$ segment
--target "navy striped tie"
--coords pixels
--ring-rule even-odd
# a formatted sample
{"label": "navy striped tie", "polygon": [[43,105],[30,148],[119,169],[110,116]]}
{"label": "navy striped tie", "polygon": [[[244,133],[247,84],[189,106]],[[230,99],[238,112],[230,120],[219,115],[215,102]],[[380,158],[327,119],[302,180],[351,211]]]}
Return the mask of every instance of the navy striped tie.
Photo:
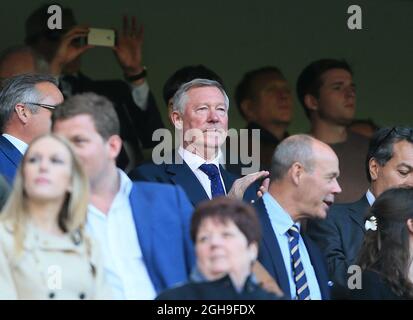
{"label": "navy striped tie", "polygon": [[294,277],[294,281],[296,286],[296,300],[310,300],[310,293],[307,280],[304,269],[301,259],[299,251],[299,239],[300,235],[299,233],[299,229],[295,224],[288,230],[289,240],[289,245],[291,257],[292,268]]}
{"label": "navy striped tie", "polygon": [[213,164],[205,164],[207,163],[200,165],[199,169],[205,173],[209,178],[211,182],[211,192],[212,198],[218,197],[221,196],[225,196],[225,192],[221,181],[220,174],[219,170],[217,166]]}

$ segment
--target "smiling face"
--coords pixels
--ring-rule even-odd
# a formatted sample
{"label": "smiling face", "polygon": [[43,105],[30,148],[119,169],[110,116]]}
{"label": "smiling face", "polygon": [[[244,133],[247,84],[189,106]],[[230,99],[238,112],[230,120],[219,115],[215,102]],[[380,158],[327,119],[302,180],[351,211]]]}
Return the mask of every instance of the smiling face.
{"label": "smiling face", "polygon": [[352,76],[347,70],[341,69],[332,69],[325,72],[321,77],[322,84],[319,90],[319,97],[313,101],[315,101],[312,109],[317,110],[318,117],[326,121],[342,125],[346,125],[350,124],[354,117],[355,112],[356,100],[355,86],[353,82]]}
{"label": "smiling face", "polygon": [[72,160],[70,153],[66,146],[57,140],[51,137],[44,137],[32,144],[27,151],[23,165],[23,172],[24,188],[28,198],[35,201],[39,201],[62,200],[71,188]]}
{"label": "smiling face", "polygon": [[253,243],[249,245],[246,237],[232,221],[227,221],[225,224],[212,218],[206,218],[200,225],[196,238],[196,248],[197,264],[200,271],[207,279],[211,280],[219,278],[227,274],[249,274],[251,269],[251,263],[255,260],[257,252],[257,245]]}
{"label": "smiling face", "polygon": [[186,97],[184,110],[182,114],[175,110],[172,116],[175,127],[183,131],[184,143],[184,148],[205,158],[211,158],[207,155],[215,154],[218,150],[225,140],[228,128],[228,106],[226,106],[225,98],[222,92],[218,88],[211,86],[206,87],[198,87],[187,90]]}
{"label": "smiling face", "polygon": [[314,153],[314,167],[313,171],[304,171],[301,177],[297,193],[300,199],[299,203],[298,203],[300,215],[310,218],[319,218],[324,219],[327,215],[328,208],[334,203],[334,196],[342,191],[337,181],[339,174],[339,162],[337,157],[333,150],[329,146],[316,142],[313,147]]}

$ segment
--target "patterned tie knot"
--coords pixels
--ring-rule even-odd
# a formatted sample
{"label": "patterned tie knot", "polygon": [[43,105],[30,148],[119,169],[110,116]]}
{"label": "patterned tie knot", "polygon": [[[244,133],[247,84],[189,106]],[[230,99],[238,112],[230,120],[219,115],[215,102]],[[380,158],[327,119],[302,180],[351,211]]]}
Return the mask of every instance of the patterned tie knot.
{"label": "patterned tie knot", "polygon": [[298,226],[294,224],[291,228],[287,231],[290,237],[298,241],[299,239],[299,230]]}
{"label": "patterned tie knot", "polygon": [[204,163],[198,168],[202,171],[208,176],[210,180],[215,178],[215,177],[219,176],[219,170],[217,166],[213,164],[208,164]]}

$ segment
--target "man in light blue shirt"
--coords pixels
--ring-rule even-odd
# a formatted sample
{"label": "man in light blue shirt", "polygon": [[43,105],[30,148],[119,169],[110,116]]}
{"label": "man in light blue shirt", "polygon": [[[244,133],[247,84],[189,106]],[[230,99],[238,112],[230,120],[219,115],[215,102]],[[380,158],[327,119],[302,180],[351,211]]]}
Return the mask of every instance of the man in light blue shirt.
{"label": "man in light blue shirt", "polygon": [[338,158],[332,149],[326,144],[308,135],[294,135],[284,140],[277,148],[272,160],[270,184],[268,191],[255,205],[260,217],[263,230],[263,239],[260,249],[259,260],[270,273],[278,282],[287,297],[300,300],[316,300],[329,298],[328,278],[323,256],[315,244],[304,235],[300,234],[302,220],[318,218],[324,219],[330,206],[334,201],[334,196],[342,191],[337,181],[339,174]]}

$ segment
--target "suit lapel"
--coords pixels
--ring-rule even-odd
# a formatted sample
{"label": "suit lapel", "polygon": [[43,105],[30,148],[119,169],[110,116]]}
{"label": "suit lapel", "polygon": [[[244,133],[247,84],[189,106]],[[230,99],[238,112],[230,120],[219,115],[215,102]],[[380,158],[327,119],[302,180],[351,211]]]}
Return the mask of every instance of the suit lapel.
{"label": "suit lapel", "polygon": [[261,223],[262,231],[262,240],[264,245],[267,249],[270,254],[276,275],[277,280],[281,288],[286,296],[290,297],[290,292],[289,279],[284,262],[280,248],[269,218],[268,214],[263,201],[261,197],[255,204],[259,217]]}
{"label": "suit lapel", "polygon": [[350,217],[362,230],[365,234],[365,215],[367,211],[370,206],[368,202],[367,197],[364,195],[360,200],[352,204],[349,208],[349,215]]}
{"label": "suit lapel", "polygon": [[180,185],[185,191],[188,197],[195,207],[199,202],[210,199],[209,198],[198,179],[185,162],[182,164],[172,164],[166,165],[166,171],[172,181],[176,185]]}
{"label": "suit lapel", "polygon": [[220,165],[220,167],[219,167],[221,175],[225,185],[226,193],[228,194],[233,184],[236,179],[237,178],[226,170]]}
{"label": "suit lapel", "polygon": [[22,155],[18,149],[8,140],[3,136],[0,136],[0,151],[2,151],[7,158],[17,167],[18,167],[22,159]]}

